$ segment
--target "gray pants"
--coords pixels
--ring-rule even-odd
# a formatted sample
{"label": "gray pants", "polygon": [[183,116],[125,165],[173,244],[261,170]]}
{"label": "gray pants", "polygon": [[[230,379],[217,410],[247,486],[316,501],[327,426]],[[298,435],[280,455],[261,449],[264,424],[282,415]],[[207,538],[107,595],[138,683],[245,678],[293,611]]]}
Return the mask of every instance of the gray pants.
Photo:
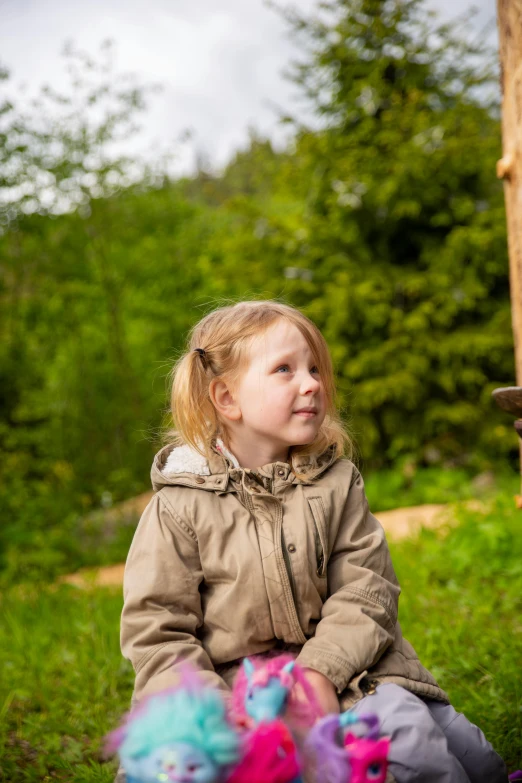
{"label": "gray pants", "polygon": [[398,783],[507,783],[507,771],[504,763],[478,727],[468,721],[463,714],[457,713],[453,707],[433,700],[421,699],[400,686],[393,684],[383,684],[377,687],[374,694],[366,696],[354,705],[353,710],[358,713],[376,713],[380,720],[381,733],[391,737],[390,756],[390,771]]}

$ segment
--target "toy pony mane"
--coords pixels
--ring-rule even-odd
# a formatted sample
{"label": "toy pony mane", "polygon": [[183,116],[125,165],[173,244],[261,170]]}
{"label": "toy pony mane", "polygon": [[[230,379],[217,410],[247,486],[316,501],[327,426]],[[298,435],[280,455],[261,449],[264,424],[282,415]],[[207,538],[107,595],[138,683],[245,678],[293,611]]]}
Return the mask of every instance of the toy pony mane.
{"label": "toy pony mane", "polygon": [[[241,666],[236,676],[232,693],[232,710],[237,716],[246,717],[245,701],[248,689],[251,685],[265,687],[273,677],[279,679],[283,686],[288,688],[289,694],[287,706],[289,719],[304,726],[312,726],[318,718],[323,716],[323,712],[317,700],[313,689],[307,680],[301,667],[296,663],[290,673],[282,669],[290,662],[296,660],[294,655],[287,653],[273,655],[266,655],[248,656],[255,670],[250,683],[243,666]],[[304,692],[306,700],[300,700],[296,692],[296,686]]]}
{"label": "toy pony mane", "polygon": [[239,749],[239,740],[236,733],[227,721],[225,704],[219,690],[212,688],[204,688],[191,673],[183,671],[181,685],[144,698],[136,708],[126,715],[123,725],[106,736],[105,753],[110,754],[118,751],[121,758],[135,758],[148,755],[152,750],[169,743],[180,742],[194,745],[202,750],[219,765],[227,765],[237,760]]}
{"label": "toy pony mane", "polygon": [[260,686],[262,687],[267,686],[271,678],[275,678],[279,679],[282,685],[290,690],[295,680],[292,672],[285,671],[284,665],[292,660],[292,656],[285,656],[285,660],[281,662],[281,657],[267,659],[263,665],[256,669],[250,681],[250,685]]}
{"label": "toy pony mane", "polygon": [[348,756],[342,745],[342,739],[340,735],[340,722],[339,715],[329,715],[317,723],[310,732],[305,743],[305,752],[315,770],[315,777],[323,783],[344,783],[349,779],[350,767]]}

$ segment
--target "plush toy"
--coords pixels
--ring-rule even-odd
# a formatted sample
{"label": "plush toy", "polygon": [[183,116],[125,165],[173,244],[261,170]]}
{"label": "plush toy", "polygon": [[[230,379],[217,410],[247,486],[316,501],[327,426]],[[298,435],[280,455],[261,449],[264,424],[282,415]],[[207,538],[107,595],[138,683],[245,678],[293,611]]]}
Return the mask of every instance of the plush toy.
{"label": "plush toy", "polygon": [[284,716],[290,725],[311,727],[323,713],[317,701],[313,689],[307,681],[303,671],[291,654],[283,654],[272,657],[258,656],[244,659],[233,685],[232,708],[237,718],[249,717],[255,723],[272,720]]}
{"label": "plush toy", "polygon": [[201,687],[194,676],[184,671],[180,686],[144,698],[136,709],[130,712],[122,726],[109,734],[106,740],[106,753],[118,752],[127,777],[127,783],[222,783],[240,756],[240,738],[227,719],[223,697],[217,689]]}
{"label": "plush toy", "polygon": [[[386,737],[380,738],[378,730],[379,723],[376,715],[359,715],[349,711],[338,715],[328,715],[317,723],[311,731],[305,744],[306,753],[312,758],[315,771],[315,779],[317,783],[384,783],[387,774],[390,739]],[[365,724],[365,734],[361,736],[351,731],[344,734],[342,730],[348,726],[357,724]]]}
{"label": "plush toy", "polygon": [[[243,735],[243,758],[226,783],[301,783],[302,766],[295,738],[289,726],[306,731],[323,714],[312,689],[292,655],[246,657],[233,685],[232,708],[238,722],[250,728]],[[280,720],[284,716],[289,725]]]}
{"label": "plush toy", "polygon": [[[317,783],[385,783],[389,738],[378,738],[378,719],[372,715],[359,716],[352,712],[324,717],[312,689],[292,656],[281,655],[276,657],[245,659],[233,692],[234,727],[229,721],[223,696],[218,690],[202,686],[194,672],[187,668],[182,671],[180,685],[145,698],[126,717],[122,725],[106,737],[107,753],[118,752],[128,783],[303,783],[303,758],[310,758]],[[300,753],[291,721],[307,736],[304,754]],[[355,724],[366,727],[363,736],[351,730]],[[281,719],[290,719],[289,726]]]}
{"label": "plush toy", "polygon": [[301,770],[301,764],[293,738],[287,726],[279,720],[268,722],[263,722],[244,735],[244,744],[243,757],[228,779],[226,783],[302,783]]}

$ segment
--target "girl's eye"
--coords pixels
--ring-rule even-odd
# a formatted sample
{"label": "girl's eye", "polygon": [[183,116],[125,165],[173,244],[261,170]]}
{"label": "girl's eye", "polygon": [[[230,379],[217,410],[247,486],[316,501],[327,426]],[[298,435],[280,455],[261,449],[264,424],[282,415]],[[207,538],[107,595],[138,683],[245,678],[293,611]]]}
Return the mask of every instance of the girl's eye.
{"label": "girl's eye", "polygon": [[[289,365],[281,365],[281,366],[277,368],[276,372],[280,372],[282,370],[290,370]],[[315,366],[310,369],[310,372],[314,374],[318,374],[319,373],[319,369]]]}
{"label": "girl's eye", "polygon": [[199,767],[202,765],[196,764],[189,764],[187,768],[188,772],[194,772],[201,768]]}

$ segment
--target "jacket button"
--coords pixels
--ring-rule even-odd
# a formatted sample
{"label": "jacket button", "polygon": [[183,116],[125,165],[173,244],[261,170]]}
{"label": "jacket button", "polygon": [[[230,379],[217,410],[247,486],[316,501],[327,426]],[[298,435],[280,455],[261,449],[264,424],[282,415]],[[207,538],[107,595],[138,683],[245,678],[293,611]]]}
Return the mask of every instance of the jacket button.
{"label": "jacket button", "polygon": [[279,469],[278,470],[278,475],[280,476],[284,476],[285,474],[285,470],[281,468]]}
{"label": "jacket button", "polygon": [[294,553],[296,550],[296,546],[293,544],[289,544],[287,548],[290,553]]}
{"label": "jacket button", "polygon": [[376,691],[379,682],[373,679],[367,679],[365,676],[360,683],[361,690],[367,695],[373,695]]}
{"label": "jacket button", "polygon": [[196,477],[195,480],[195,481],[197,484],[201,484],[205,483],[205,479],[200,477]]}

